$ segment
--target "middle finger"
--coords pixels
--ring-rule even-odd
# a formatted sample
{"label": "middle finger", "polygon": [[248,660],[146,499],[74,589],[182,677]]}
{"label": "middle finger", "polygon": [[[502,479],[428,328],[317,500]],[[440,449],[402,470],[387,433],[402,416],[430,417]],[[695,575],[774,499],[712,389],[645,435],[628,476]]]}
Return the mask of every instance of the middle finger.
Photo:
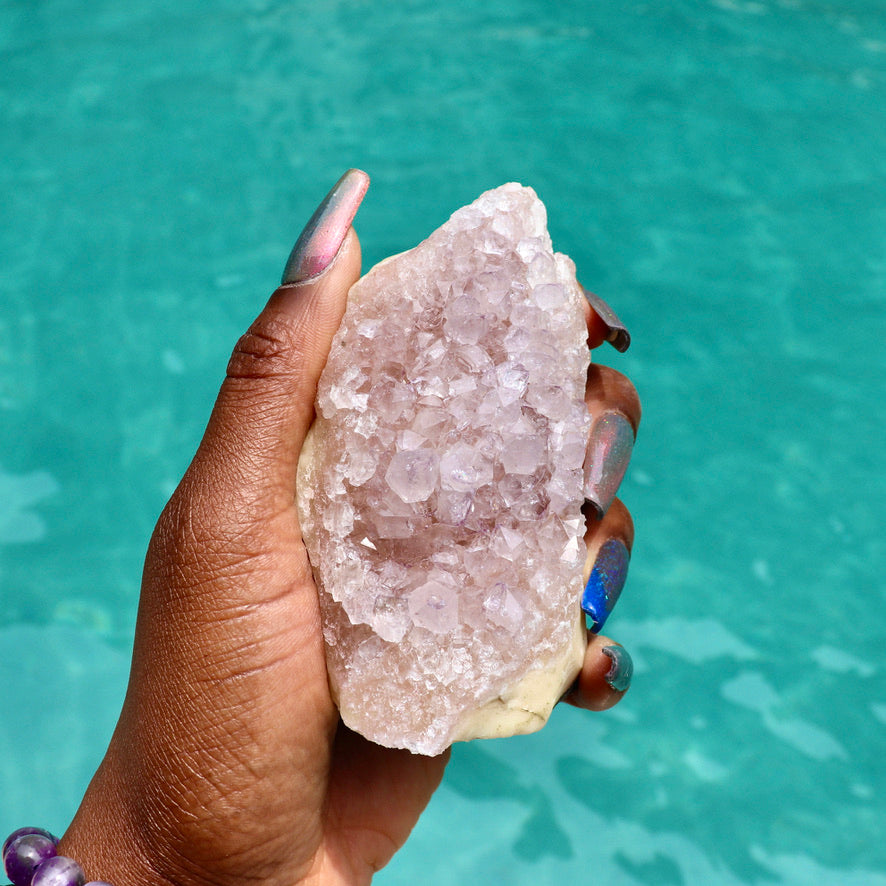
{"label": "middle finger", "polygon": [[628,466],[641,413],[639,398],[633,384],[622,374],[608,367],[592,364],[589,370],[585,396],[585,402],[592,419],[584,468],[584,497],[593,506],[599,518],[605,514],[614,499]]}

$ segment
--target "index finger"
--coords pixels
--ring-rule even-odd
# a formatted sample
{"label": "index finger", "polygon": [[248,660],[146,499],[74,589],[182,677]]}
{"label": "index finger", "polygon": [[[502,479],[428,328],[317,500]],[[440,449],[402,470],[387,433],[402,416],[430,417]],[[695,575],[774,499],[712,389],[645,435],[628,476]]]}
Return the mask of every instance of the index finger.
{"label": "index finger", "polygon": [[617,351],[625,352],[630,345],[631,338],[627,328],[614,311],[602,298],[579,284],[585,296],[584,310],[588,329],[589,348],[594,349],[607,340]]}

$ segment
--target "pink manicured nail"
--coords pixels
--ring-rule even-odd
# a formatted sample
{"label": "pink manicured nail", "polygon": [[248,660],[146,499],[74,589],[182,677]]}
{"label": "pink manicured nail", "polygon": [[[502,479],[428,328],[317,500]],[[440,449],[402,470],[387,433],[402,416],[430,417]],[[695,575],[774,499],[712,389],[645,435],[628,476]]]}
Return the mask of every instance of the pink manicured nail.
{"label": "pink manicured nail", "polygon": [[626,471],[632,452],[634,440],[634,429],[625,416],[616,412],[608,412],[599,416],[593,423],[584,468],[584,498],[594,505],[600,517],[604,515],[614,499]]}
{"label": "pink manicured nail", "polygon": [[281,280],[281,285],[301,283],[319,275],[329,266],[340,249],[369,185],[369,176],[359,169],[350,169],[336,183],[318,207],[297,240],[288,259]]}

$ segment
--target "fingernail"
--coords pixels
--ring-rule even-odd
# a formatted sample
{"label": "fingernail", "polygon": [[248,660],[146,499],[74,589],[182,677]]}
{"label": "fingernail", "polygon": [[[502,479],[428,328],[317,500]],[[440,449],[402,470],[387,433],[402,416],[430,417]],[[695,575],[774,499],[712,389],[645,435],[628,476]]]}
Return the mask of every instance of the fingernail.
{"label": "fingernail", "polygon": [[282,275],[281,285],[301,283],[322,273],[332,262],[342,245],[356,213],[369,186],[369,176],[359,169],[350,169],[336,183],[318,207],[300,235],[291,252]]}
{"label": "fingernail", "polygon": [[593,309],[604,323],[608,331],[606,339],[618,352],[625,352],[630,345],[631,339],[630,334],[625,326],[610,306],[599,296],[582,287],[585,296]]}
{"label": "fingernail", "polygon": [[581,600],[581,607],[591,620],[590,629],[592,633],[598,633],[611,613],[619,597],[626,580],[630,556],[627,548],[621,540],[612,538],[603,543],[599,550]]}
{"label": "fingernail", "polygon": [[631,457],[634,440],[634,429],[625,416],[616,412],[608,412],[599,416],[592,425],[584,467],[584,498],[595,506],[600,517],[606,513],[615,497]]}
{"label": "fingernail", "polygon": [[603,647],[602,652],[610,658],[611,664],[604,677],[609,686],[616,691],[623,692],[629,688],[633,673],[633,662],[631,656],[623,647],[616,645]]}

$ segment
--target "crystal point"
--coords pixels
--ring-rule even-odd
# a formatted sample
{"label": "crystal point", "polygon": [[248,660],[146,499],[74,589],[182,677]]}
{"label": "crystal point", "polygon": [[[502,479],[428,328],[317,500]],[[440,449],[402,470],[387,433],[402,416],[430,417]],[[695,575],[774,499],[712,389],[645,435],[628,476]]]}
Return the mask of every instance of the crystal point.
{"label": "crystal point", "polygon": [[530,188],[511,183],[481,195],[415,248],[378,264],[353,287],[318,388],[316,418],[300,458],[297,494],[302,531],[319,589],[331,690],[346,724],[377,743],[437,755],[455,740],[508,735],[538,729],[580,668],[586,643],[580,606],[583,561],[582,466],[590,424],[583,400],[588,360],[581,294],[570,259],[552,252],[544,207]]}

